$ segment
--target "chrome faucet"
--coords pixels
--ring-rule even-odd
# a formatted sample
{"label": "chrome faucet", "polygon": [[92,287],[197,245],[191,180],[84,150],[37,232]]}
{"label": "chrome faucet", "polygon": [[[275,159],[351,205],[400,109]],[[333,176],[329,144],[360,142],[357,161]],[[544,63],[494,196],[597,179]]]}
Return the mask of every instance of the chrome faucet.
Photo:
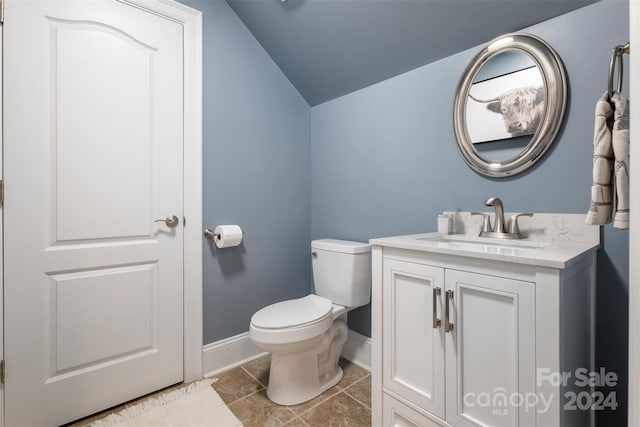
{"label": "chrome faucet", "polygon": [[472,215],[483,215],[483,225],[479,237],[488,237],[508,239],[521,239],[522,235],[520,233],[518,225],[518,218],[521,216],[533,216],[533,213],[523,213],[511,215],[507,232],[506,221],[505,223],[503,204],[500,198],[492,197],[485,201],[485,206],[493,206],[495,209],[494,225],[492,228],[489,214],[477,212],[471,212]]}
{"label": "chrome faucet", "polygon": [[492,230],[493,233],[506,233],[504,214],[503,205],[502,200],[496,197],[491,197],[485,201],[485,206],[493,206],[495,209],[494,226]]}

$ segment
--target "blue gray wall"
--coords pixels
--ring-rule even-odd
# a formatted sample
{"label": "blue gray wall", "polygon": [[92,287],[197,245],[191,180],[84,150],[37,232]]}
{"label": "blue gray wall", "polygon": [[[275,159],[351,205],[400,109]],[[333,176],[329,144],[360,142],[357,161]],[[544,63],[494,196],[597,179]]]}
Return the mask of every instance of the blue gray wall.
{"label": "blue gray wall", "polygon": [[[616,0],[606,0],[526,29],[525,31],[541,36],[555,49],[563,61],[567,72],[570,94],[565,125],[553,147],[539,164],[521,175],[505,180],[488,179],[475,173],[466,166],[455,145],[452,127],[452,106],[458,79],[466,64],[478,49],[471,49],[329,102],[311,108],[312,207],[312,238],[329,237],[366,241],[373,237],[397,235],[435,230],[437,214],[444,210],[476,210],[484,207],[482,202],[489,196],[501,196],[508,211],[585,213],[589,203],[591,179],[594,102],[605,91],[611,47],[628,40],[628,2]],[[602,232],[602,247],[598,255],[597,316],[597,363],[618,373],[622,384],[627,382],[627,341],[628,233],[605,226]],[[605,413],[603,425],[626,426],[626,384],[616,388],[621,405],[617,411]],[[365,307],[349,314],[351,329],[370,335],[370,307]]]}
{"label": "blue gray wall", "polygon": [[204,226],[212,228],[219,224],[239,224],[245,232],[243,244],[236,248],[219,249],[204,241],[204,344],[209,343],[248,331],[251,315],[259,309],[274,302],[306,295],[309,289],[310,191],[310,110],[308,105],[242,23],[224,0],[183,0],[185,4],[204,12]]}
{"label": "blue gray wall", "polygon": [[[209,343],[247,331],[251,314],[272,302],[304,295],[309,291],[310,266],[308,252],[311,238],[333,237],[365,241],[369,238],[435,230],[435,216],[444,209],[477,210],[488,195],[500,196],[510,211],[559,212],[584,212],[588,204],[591,173],[593,103],[604,90],[611,46],[628,40],[628,2],[617,0],[606,0],[525,30],[547,39],[563,59],[569,79],[570,95],[565,125],[556,143],[544,159],[527,173],[502,181],[478,176],[465,165],[453,142],[451,111],[457,79],[476,49],[466,51],[311,109],[223,0],[182,0],[186,4],[204,12],[204,226],[238,222],[247,233],[240,248],[219,250],[204,242],[204,343]],[[627,346],[628,234],[605,226],[602,231],[602,248],[598,254],[597,363],[617,372],[624,381],[627,375]],[[626,425],[626,386],[616,388],[621,406],[618,411],[601,414],[601,425]],[[350,327],[366,335],[370,334],[370,309],[366,307],[350,313]],[[607,31],[595,31],[608,21]]]}

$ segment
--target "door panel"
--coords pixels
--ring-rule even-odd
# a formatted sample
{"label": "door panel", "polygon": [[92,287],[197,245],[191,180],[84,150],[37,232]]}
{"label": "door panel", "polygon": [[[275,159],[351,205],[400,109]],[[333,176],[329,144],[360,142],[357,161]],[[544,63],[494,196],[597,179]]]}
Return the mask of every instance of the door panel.
{"label": "door panel", "polygon": [[[149,221],[156,198],[155,177],[156,156],[158,140],[154,134],[157,111],[154,98],[158,75],[158,51],[127,34],[102,24],[49,18],[50,46],[55,66],[50,67],[51,101],[55,106],[55,127],[50,138],[55,155],[52,159],[52,181],[55,185],[52,201],[56,212],[56,242],[102,238],[122,238],[136,236],[151,236],[151,225]],[[87,206],[81,210],[77,209],[77,200],[82,200]]]}
{"label": "door panel", "polygon": [[183,218],[182,172],[183,132],[183,61],[181,24],[119,1],[8,1],[5,6],[4,44],[4,176],[7,187],[4,212],[5,232],[5,355],[7,366],[6,399],[6,424],[12,426],[59,425],[183,380],[183,328],[183,221],[175,229],[155,220],[171,215]]}
{"label": "door panel", "polygon": [[49,305],[52,309],[49,324],[53,326],[51,343],[57,344],[51,351],[56,361],[51,370],[53,376],[59,374],[72,375],[106,360],[118,361],[119,358],[152,349],[156,346],[157,322],[157,263],[138,266],[130,266],[60,274],[51,276],[51,289]]}
{"label": "door panel", "polygon": [[442,294],[434,296],[434,289],[443,288],[444,280],[444,270],[440,268],[389,259],[384,262],[383,295],[383,314],[388,317],[383,320],[383,384],[385,388],[406,397],[421,407],[437,416],[444,417],[444,339],[441,325],[434,328],[433,319],[433,303],[435,297],[437,317],[442,318]]}
{"label": "door panel", "polygon": [[446,334],[447,404],[447,423],[458,426],[481,426],[510,427],[535,425],[535,408],[528,408],[524,405],[512,405],[508,402],[517,402],[519,398],[535,391],[535,288],[533,283],[446,269],[446,291],[453,291],[453,298],[445,304],[450,304],[450,321],[454,323],[453,331]]}

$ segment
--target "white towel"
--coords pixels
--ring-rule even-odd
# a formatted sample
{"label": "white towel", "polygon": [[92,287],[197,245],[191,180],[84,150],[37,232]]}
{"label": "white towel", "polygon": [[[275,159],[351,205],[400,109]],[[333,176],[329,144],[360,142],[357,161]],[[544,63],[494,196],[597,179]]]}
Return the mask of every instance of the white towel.
{"label": "white towel", "polygon": [[630,143],[629,130],[629,103],[627,98],[618,93],[613,93],[612,100],[614,107],[614,122],[612,132],[612,142],[615,161],[614,168],[616,195],[615,212],[613,226],[620,229],[629,229],[629,147]]}
{"label": "white towel", "polygon": [[593,182],[591,193],[591,201],[589,210],[585,221],[587,224],[600,225],[608,223],[611,221],[613,202],[612,180],[613,164],[612,130],[613,122],[613,109],[608,100],[608,93],[605,92],[603,96],[597,101],[595,111],[594,139]]}

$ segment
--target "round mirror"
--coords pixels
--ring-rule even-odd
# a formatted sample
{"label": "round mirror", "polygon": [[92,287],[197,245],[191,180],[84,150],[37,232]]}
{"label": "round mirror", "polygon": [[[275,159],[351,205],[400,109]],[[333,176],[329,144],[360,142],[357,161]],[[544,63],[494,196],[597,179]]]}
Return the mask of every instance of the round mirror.
{"label": "round mirror", "polygon": [[566,101],[566,79],[561,61],[548,44],[538,37],[529,34],[513,33],[493,40],[473,58],[466,68],[459,83],[454,104],[454,128],[457,144],[467,164],[477,172],[487,176],[496,177],[512,176],[525,170],[539,160],[553,142],[562,124]]}

